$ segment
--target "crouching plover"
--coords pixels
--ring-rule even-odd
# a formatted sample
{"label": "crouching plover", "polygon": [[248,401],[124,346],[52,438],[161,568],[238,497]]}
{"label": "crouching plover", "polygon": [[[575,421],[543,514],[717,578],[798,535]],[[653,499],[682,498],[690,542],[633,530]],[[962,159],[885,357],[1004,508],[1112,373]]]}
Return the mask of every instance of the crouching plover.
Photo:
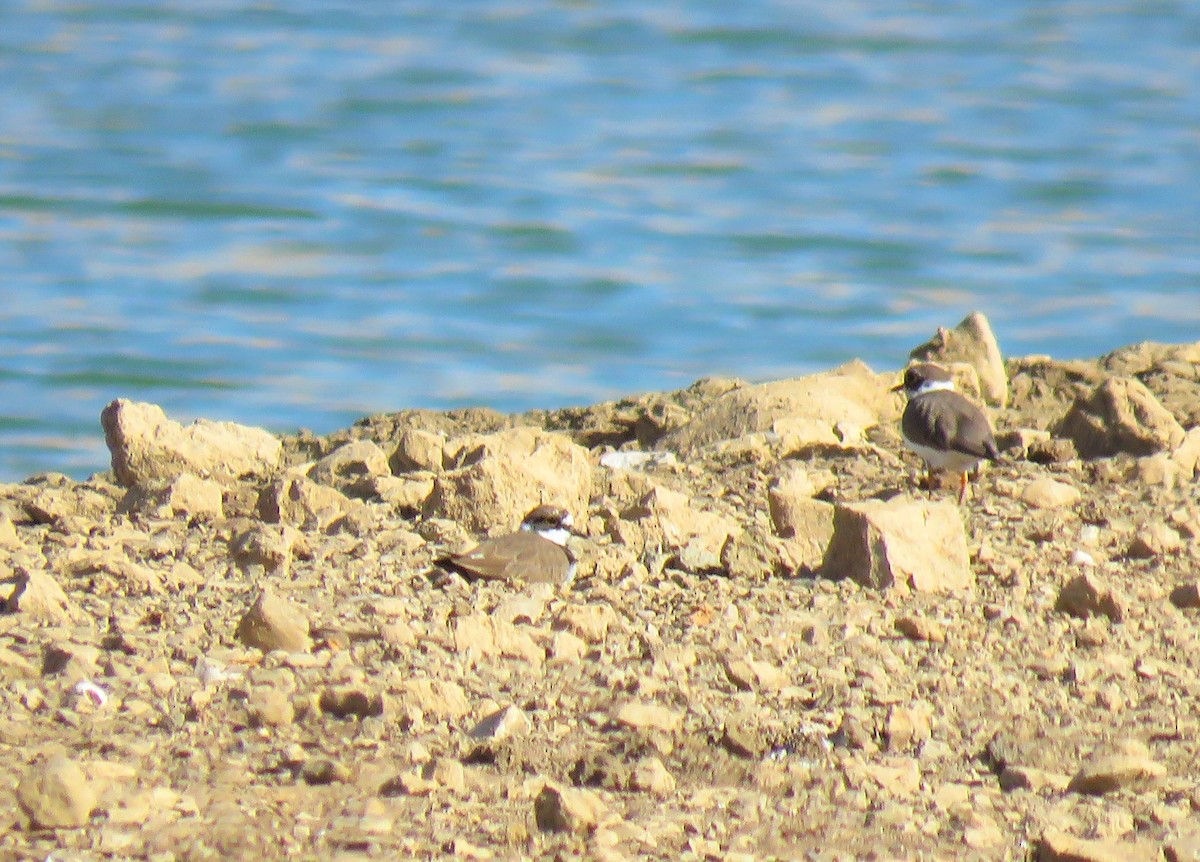
{"label": "crouching plover", "polygon": [[536,582],[560,584],[572,581],[578,564],[566,545],[568,538],[574,533],[572,516],[565,508],[542,504],[529,512],[522,521],[518,532],[498,536],[484,541],[469,551],[437,560],[438,566],[472,579]]}
{"label": "crouching plover", "polygon": [[901,430],[906,445],[924,459],[931,470],[938,469],[960,474],[959,504],[965,502],[968,485],[968,472],[982,460],[997,461],[999,454],[988,419],[980,407],[955,390],[952,376],[947,369],[932,363],[920,363],[906,368],[903,381],[891,391],[904,390],[909,398],[902,417]]}

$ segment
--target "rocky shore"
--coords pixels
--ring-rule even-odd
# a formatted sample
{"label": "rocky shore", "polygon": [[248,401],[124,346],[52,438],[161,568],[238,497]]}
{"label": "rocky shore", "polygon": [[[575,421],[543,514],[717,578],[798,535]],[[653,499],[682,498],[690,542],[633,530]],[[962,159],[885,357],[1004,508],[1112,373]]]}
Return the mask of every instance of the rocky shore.
{"label": "rocky shore", "polygon": [[[1004,358],[985,320],[975,314],[912,353],[951,365],[964,391],[986,405],[1004,458],[983,470],[962,507],[953,487],[918,489],[919,462],[900,441],[899,366],[876,373],[859,362],[809,377],[755,384],[721,379],[601,405],[511,416],[481,409],[377,415],[333,435],[277,438],[261,430],[207,421],[181,427],[153,405],[115,400],[101,418],[114,469],[80,483],[52,473],[0,488],[0,774],[0,858],[18,860],[524,859],[843,860],[1200,860],[1200,345],[1138,344],[1091,361]],[[437,570],[434,560],[514,527],[542,502],[568,507],[583,535],[570,541],[579,569],[572,583],[470,581]]]}

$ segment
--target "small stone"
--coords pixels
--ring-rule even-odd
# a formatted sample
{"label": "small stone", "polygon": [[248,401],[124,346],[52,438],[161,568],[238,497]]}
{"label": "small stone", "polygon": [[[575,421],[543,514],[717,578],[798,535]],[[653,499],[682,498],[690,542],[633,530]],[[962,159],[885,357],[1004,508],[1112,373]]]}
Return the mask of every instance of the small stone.
{"label": "small stone", "polygon": [[326,758],[312,758],[305,761],[300,770],[299,776],[304,783],[313,786],[323,786],[338,783],[347,783],[351,777],[351,771],[346,765],[338,761]]}
{"label": "small stone", "polygon": [[1200,609],[1200,581],[1193,580],[1176,586],[1170,594],[1170,600],[1172,604],[1181,609]]}
{"label": "small stone", "polygon": [[739,660],[725,662],[726,676],[742,691],[778,691],[788,683],[788,678],[783,671],[767,662],[750,660]]}
{"label": "small stone", "polygon": [[498,741],[509,738],[527,735],[531,728],[531,724],[525,712],[512,704],[493,712],[477,723],[467,734],[476,741]]}
{"label": "small stone", "polygon": [[1178,532],[1167,524],[1160,522],[1155,522],[1144,527],[1134,536],[1126,553],[1129,558],[1136,559],[1150,559],[1178,551],[1182,546],[1182,541]]}
{"label": "small stone", "polygon": [[922,617],[906,616],[900,618],[895,621],[896,630],[911,640],[935,643],[943,643],[946,639],[946,632],[944,626],[939,622]]}
{"label": "small stone", "polygon": [[604,643],[610,627],[618,622],[617,614],[609,604],[594,603],[585,605],[569,604],[555,618],[554,629],[567,630],[588,643]]}
{"label": "small stone", "polygon": [[893,752],[903,751],[922,744],[930,739],[932,732],[933,709],[927,702],[911,706],[895,706],[890,711],[885,728],[886,749]]}
{"label": "small stone", "polygon": [[279,727],[291,724],[295,717],[295,709],[286,692],[278,688],[260,687],[252,692],[246,702],[246,708],[249,722],[252,727]]}
{"label": "small stone", "polygon": [[62,755],[58,755],[30,766],[23,775],[17,789],[17,802],[36,829],[78,828],[85,825],[97,803],[96,794],[85,773],[78,764]]}
{"label": "small stone", "polygon": [[624,704],[616,710],[614,717],[617,722],[633,728],[661,730],[667,732],[673,732],[682,725],[684,714],[661,705],[636,701],[631,701]]}
{"label": "small stone", "polygon": [[557,832],[586,833],[594,829],[607,813],[607,807],[597,793],[589,790],[562,787],[548,782],[535,799],[534,806],[535,819],[539,829],[545,832]]}
{"label": "small stone", "polygon": [[1036,768],[1023,766],[1006,766],[999,775],[999,782],[1001,789],[1008,793],[1017,790],[1029,790],[1037,792],[1046,791],[1057,792],[1065,790],[1070,782],[1070,777]]}
{"label": "small stone", "polygon": [[267,590],[262,590],[237,626],[236,635],[243,644],[268,652],[275,650],[283,650],[289,652],[308,652],[311,647],[308,619],[293,604]]}
{"label": "small stone", "polygon": [[635,790],[649,793],[662,797],[670,796],[676,789],[676,781],[674,777],[668,770],[659,757],[651,756],[644,758],[637,763],[632,776],[631,786]]}
{"label": "small stone", "polygon": [[414,679],[403,683],[403,698],[402,707],[406,710],[415,710],[421,713],[439,718],[457,719],[466,714],[471,708],[462,686],[454,682],[435,679]]}
{"label": "small stone", "polygon": [[1047,477],[1043,477],[1035,480],[1024,487],[1020,494],[1021,501],[1035,508],[1044,509],[1062,508],[1075,505],[1081,499],[1082,495],[1078,489],[1070,485]]}
{"label": "small stone", "polygon": [[1092,756],[1079,770],[1068,785],[1068,791],[1091,795],[1101,795],[1129,787],[1142,788],[1152,785],[1166,773],[1166,768],[1152,759],[1148,748],[1141,742],[1130,740],[1119,746],[1117,750]]}
{"label": "small stone", "polygon": [[362,719],[382,716],[385,710],[383,694],[366,690],[359,685],[345,685],[328,688],[321,693],[319,704],[322,711],[340,718],[355,718]]}
{"label": "small stone", "polygon": [[1114,622],[1121,622],[1125,615],[1124,601],[1118,593],[1112,589],[1094,572],[1088,571],[1073,578],[1060,590],[1055,609],[1083,619],[1093,615],[1104,615]]}

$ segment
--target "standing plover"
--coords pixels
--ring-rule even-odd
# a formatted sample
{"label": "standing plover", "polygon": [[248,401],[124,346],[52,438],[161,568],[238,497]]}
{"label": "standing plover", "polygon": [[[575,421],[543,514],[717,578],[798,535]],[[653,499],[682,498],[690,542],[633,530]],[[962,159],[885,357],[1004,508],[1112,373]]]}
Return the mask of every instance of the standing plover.
{"label": "standing plover", "polygon": [[891,391],[906,391],[909,400],[902,416],[901,431],[906,445],[926,461],[930,469],[946,470],[960,475],[959,504],[965,502],[968,485],[968,472],[982,460],[996,461],[999,454],[988,419],[980,407],[955,390],[953,378],[947,369],[932,363],[919,363],[907,368],[902,382]]}
{"label": "standing plover", "polygon": [[469,551],[437,560],[442,568],[476,579],[553,583],[558,584],[573,581],[577,565],[574,557],[565,545],[573,532],[573,518],[567,510],[559,506],[541,505],[529,512],[522,521],[519,531],[485,540]]}

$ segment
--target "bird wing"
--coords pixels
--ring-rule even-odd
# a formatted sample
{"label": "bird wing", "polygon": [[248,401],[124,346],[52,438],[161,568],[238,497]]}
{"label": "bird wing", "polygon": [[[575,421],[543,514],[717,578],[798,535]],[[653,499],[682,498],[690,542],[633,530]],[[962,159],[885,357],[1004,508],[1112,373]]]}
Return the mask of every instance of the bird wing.
{"label": "bird wing", "polygon": [[[548,551],[561,553],[563,566],[568,565],[572,558],[566,550],[545,539],[527,534],[516,533],[504,535],[485,541],[475,548],[462,554],[452,556],[440,561],[443,566],[457,571],[469,577],[493,580],[511,580],[524,577],[530,566],[535,565],[534,557],[540,557]],[[531,546],[531,541],[538,543]]]}
{"label": "bird wing", "polygon": [[951,391],[937,391],[924,396],[915,406],[928,422],[931,433],[929,442],[939,448],[952,450],[982,459],[996,460],[999,454],[990,425],[984,412],[962,394]]}

